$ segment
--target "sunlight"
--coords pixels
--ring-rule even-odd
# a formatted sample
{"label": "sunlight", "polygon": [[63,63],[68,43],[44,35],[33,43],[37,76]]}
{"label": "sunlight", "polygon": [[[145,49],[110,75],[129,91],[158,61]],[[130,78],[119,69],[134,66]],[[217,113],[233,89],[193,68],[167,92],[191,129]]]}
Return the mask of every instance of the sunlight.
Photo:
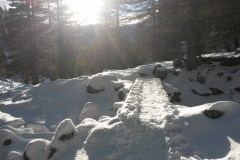
{"label": "sunlight", "polygon": [[82,24],[96,24],[98,21],[98,13],[100,9],[102,0],[94,0],[94,3],[93,1],[85,0],[69,0],[69,6],[72,11],[76,14],[74,18],[76,20],[80,22],[82,22]]}

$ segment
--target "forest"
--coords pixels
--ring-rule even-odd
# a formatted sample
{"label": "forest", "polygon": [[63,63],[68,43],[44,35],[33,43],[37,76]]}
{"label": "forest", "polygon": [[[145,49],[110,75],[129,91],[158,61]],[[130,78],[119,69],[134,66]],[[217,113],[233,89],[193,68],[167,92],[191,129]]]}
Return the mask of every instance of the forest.
{"label": "forest", "polygon": [[[5,6],[0,9],[1,18],[0,25],[0,38],[1,42],[0,53],[0,76],[2,79],[17,76],[21,77],[22,81],[26,83],[31,83],[34,85],[40,83],[42,77],[47,77],[52,80],[73,78],[78,76],[95,74],[106,69],[123,69],[149,63],[177,59],[181,59],[186,53],[188,57],[186,61],[188,70],[194,70],[201,62],[201,54],[224,51],[232,52],[236,52],[239,47],[240,31],[240,1],[236,0],[124,0],[102,0],[102,4],[99,13],[98,23],[92,24],[84,25],[84,21],[76,21],[73,17],[74,13],[69,10],[67,0],[8,0],[10,8]],[[96,2],[92,1],[93,6]]]}

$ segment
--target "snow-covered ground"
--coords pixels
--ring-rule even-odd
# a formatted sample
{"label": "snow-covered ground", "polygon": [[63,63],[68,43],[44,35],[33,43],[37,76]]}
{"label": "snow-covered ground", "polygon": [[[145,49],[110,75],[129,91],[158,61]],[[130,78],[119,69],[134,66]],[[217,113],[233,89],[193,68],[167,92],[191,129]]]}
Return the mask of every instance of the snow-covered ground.
{"label": "snow-covered ground", "polygon": [[[240,159],[240,128],[239,124],[240,118],[240,86],[239,82],[240,76],[240,66],[226,67],[217,62],[210,64],[205,64],[190,72],[186,68],[178,69],[173,67],[172,62],[168,61],[140,66],[135,68],[123,70],[106,70],[101,73],[91,76],[83,76],[73,79],[45,82],[35,86],[24,85],[13,82],[9,83],[1,82],[0,87],[4,88],[0,97],[0,159],[13,160],[42,160],[46,159],[67,160],[125,159],[129,160],[152,159],[166,160],[189,159],[220,159],[236,160]],[[167,76],[162,82],[151,73],[158,63],[166,69],[157,69],[162,72],[167,71]],[[214,111],[223,116],[216,119],[212,119],[206,116],[209,110]]]}

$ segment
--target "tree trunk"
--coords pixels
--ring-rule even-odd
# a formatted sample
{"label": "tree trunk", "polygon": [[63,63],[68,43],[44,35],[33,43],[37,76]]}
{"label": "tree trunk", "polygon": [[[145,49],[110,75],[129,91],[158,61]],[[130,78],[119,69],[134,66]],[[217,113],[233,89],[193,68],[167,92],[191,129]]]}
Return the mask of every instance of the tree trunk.
{"label": "tree trunk", "polygon": [[59,78],[66,78],[65,75],[65,69],[63,48],[63,38],[62,23],[62,4],[61,0],[58,0],[57,3],[57,9],[58,13],[57,11],[58,21],[58,41],[59,53],[59,57],[58,68]]}
{"label": "tree trunk", "polygon": [[197,19],[196,21],[197,15],[197,9],[198,7],[195,1],[189,1],[190,9],[189,8],[190,16],[190,20],[188,24],[189,25],[188,27],[187,44],[187,69],[190,71],[197,68],[197,64],[196,56],[197,52],[197,33],[199,29],[197,25]]}
{"label": "tree trunk", "polygon": [[153,22],[152,29],[152,60],[155,61],[159,61],[159,55],[157,53],[156,46],[157,42],[156,37],[156,5],[155,0],[152,0],[152,24]]}
{"label": "tree trunk", "polygon": [[33,33],[34,31],[33,23],[34,23],[35,16],[34,13],[35,15],[34,11],[33,0],[31,0],[31,6],[32,6],[31,8],[32,12],[31,27],[32,28],[31,31],[32,47],[31,45],[32,55],[32,60],[33,58],[32,67],[31,75],[32,77],[32,84],[35,85],[39,83],[38,74],[38,67],[37,60],[38,62],[36,50],[36,45]]}

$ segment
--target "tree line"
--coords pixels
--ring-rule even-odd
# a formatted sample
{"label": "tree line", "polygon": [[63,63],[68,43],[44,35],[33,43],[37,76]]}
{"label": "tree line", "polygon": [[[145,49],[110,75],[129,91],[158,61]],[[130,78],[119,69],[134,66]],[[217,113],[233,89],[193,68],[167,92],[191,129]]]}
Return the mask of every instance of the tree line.
{"label": "tree line", "polygon": [[[0,77],[20,74],[24,82],[27,83],[31,80],[32,84],[39,84],[39,76],[48,77],[52,80],[59,78],[71,78],[82,75],[87,75],[96,73],[106,69],[121,69],[135,66],[149,62],[157,61],[170,60],[177,58],[182,58],[184,53],[181,48],[183,43],[187,44],[187,68],[190,70],[195,69],[202,54],[208,53],[218,49],[225,49],[230,52],[239,48],[240,10],[239,11],[240,3],[238,0],[131,0],[103,0],[103,4],[99,13],[99,24],[85,26],[78,22],[72,20],[67,3],[63,0],[9,0],[11,8],[1,10],[2,19],[0,28],[1,34]],[[6,58],[6,52],[9,54]]]}

